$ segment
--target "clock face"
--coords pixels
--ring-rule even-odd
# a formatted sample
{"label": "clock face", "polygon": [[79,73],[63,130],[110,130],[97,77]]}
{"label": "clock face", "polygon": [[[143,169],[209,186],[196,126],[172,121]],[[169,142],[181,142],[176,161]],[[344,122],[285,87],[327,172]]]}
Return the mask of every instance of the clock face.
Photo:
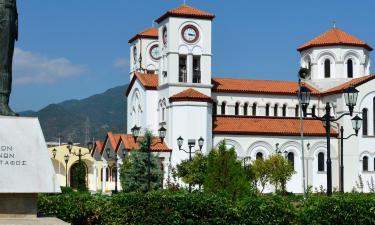
{"label": "clock face", "polygon": [[191,25],[186,25],[182,30],[182,36],[183,40],[189,43],[195,43],[199,38],[199,32],[197,28],[195,26]]}
{"label": "clock face", "polygon": [[166,45],[167,45],[167,28],[165,27],[164,26],[162,34],[163,36],[162,35],[163,44]]}
{"label": "clock face", "polygon": [[153,45],[150,49],[150,55],[152,59],[156,60],[160,59],[160,55],[159,46],[157,44]]}

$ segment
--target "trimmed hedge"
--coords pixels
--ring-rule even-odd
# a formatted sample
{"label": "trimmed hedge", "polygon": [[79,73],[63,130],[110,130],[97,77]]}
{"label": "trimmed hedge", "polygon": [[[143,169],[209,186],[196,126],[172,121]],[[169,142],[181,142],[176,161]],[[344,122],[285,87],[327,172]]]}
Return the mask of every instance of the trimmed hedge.
{"label": "trimmed hedge", "polygon": [[68,193],[57,195],[40,195],[38,202],[39,216],[55,216],[70,223],[82,225],[89,224],[117,225],[124,224],[224,224],[344,224],[375,224],[375,194],[351,194],[335,195],[329,198],[324,196],[312,196],[304,201],[293,198],[274,195],[254,196],[233,203],[225,197],[203,193],[171,192],[163,191],[145,194],[139,193],[120,193],[112,196],[94,195],[87,193]]}

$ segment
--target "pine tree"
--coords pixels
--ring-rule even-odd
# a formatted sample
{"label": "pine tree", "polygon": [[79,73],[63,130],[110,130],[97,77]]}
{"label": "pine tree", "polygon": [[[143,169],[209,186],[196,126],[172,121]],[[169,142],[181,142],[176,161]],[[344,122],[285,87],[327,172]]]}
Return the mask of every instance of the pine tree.
{"label": "pine tree", "polygon": [[[153,138],[151,132],[147,131],[143,139],[140,143],[140,150],[133,150],[129,156],[124,159],[123,164],[120,169],[120,178],[123,191],[128,192],[146,192],[148,183],[148,172],[147,168],[148,162],[148,141],[151,141]],[[151,190],[157,190],[162,187],[162,183],[163,175],[161,170],[159,156],[152,153],[151,154]]]}
{"label": "pine tree", "polygon": [[237,160],[237,156],[234,147],[228,150],[225,144],[225,141],[222,141],[218,149],[212,150],[208,156],[207,167],[207,176],[205,180],[204,186],[204,190],[208,192],[215,193],[222,193],[230,195],[233,200],[246,195],[250,193],[250,184],[247,179],[245,171],[241,164],[241,161]]}

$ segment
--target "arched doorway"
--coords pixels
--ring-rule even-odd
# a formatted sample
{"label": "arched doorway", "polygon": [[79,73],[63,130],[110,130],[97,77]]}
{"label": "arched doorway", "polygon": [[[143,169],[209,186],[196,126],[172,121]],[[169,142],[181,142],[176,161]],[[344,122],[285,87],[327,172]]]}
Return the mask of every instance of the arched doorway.
{"label": "arched doorway", "polygon": [[[76,179],[74,179],[75,174],[81,172],[79,168],[79,164],[78,162],[74,164],[73,164],[70,169],[69,177],[70,185],[71,188],[78,188],[78,184]],[[88,177],[87,175],[88,171],[87,166],[83,161],[82,164],[83,164],[85,169],[81,171],[83,171],[86,183],[86,187],[88,183]]]}

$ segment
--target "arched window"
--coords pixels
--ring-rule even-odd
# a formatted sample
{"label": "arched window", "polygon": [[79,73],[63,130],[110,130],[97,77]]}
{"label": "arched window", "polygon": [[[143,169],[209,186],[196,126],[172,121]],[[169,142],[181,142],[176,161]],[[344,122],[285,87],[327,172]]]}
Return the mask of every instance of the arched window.
{"label": "arched window", "polygon": [[217,115],[217,102],[213,102],[212,110],[212,114],[215,115]]}
{"label": "arched window", "polygon": [[322,152],[318,153],[318,170],[319,172],[323,172],[324,170],[324,154],[325,153]]}
{"label": "arched window", "polygon": [[366,108],[365,107],[362,111],[363,126],[362,131],[363,131],[363,135],[366,136],[368,135],[368,109]]}
{"label": "arched window", "polygon": [[236,103],[235,104],[235,115],[239,115],[239,111],[240,103],[238,102]]}
{"label": "arched window", "polygon": [[274,116],[278,116],[278,104],[275,104],[274,109]]}
{"label": "arched window", "polygon": [[353,63],[352,59],[348,59],[347,64],[347,74],[348,78],[353,78]]}
{"label": "arched window", "polygon": [[324,72],[325,78],[330,78],[331,76],[331,68],[330,70],[331,63],[329,59],[326,59],[324,62]]}
{"label": "arched window", "polygon": [[287,155],[287,158],[289,162],[293,167],[294,170],[294,153],[293,152],[289,152]]}
{"label": "arched window", "polygon": [[295,117],[299,117],[299,104],[297,104],[295,108]]}
{"label": "arched window", "polygon": [[255,103],[253,103],[252,108],[252,116],[256,116],[257,106],[257,104]]}
{"label": "arched window", "polygon": [[269,116],[270,104],[266,104],[265,113],[266,116]]}
{"label": "arched window", "polygon": [[245,103],[244,106],[243,110],[245,111],[243,111],[245,116],[249,115],[248,114],[248,103]]}
{"label": "arched window", "polygon": [[311,110],[312,114],[315,115],[316,110],[316,106],[314,104]]}
{"label": "arched window", "polygon": [[115,182],[117,174],[117,167],[114,166],[111,170],[111,181]]}
{"label": "arched window", "polygon": [[263,159],[263,153],[259,152],[256,154],[256,159],[264,160]]}
{"label": "arched window", "polygon": [[222,102],[221,107],[221,115],[225,115],[226,107],[226,102]]}
{"label": "arched window", "polygon": [[362,170],[364,171],[368,171],[368,156],[364,156],[363,158],[362,165]]}
{"label": "arched window", "polygon": [[287,111],[287,106],[288,105],[284,104],[282,109],[282,113],[283,117],[286,117]]}

